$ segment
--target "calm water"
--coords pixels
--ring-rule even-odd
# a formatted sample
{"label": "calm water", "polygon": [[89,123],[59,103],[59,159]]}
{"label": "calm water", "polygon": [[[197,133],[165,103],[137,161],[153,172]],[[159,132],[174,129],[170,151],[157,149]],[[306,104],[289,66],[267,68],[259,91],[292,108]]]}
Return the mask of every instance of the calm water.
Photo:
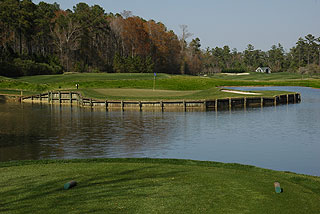
{"label": "calm water", "polygon": [[0,104],[0,161],[32,159],[54,159],[118,157],[181,158],[185,159],[206,160],[224,162],[233,162],[258,166],[271,169],[295,172],[320,176],[320,89],[293,87],[258,88],[258,89],[295,91],[302,93],[302,103],[296,104],[232,111],[214,112],[109,112],[65,106],[38,104]]}

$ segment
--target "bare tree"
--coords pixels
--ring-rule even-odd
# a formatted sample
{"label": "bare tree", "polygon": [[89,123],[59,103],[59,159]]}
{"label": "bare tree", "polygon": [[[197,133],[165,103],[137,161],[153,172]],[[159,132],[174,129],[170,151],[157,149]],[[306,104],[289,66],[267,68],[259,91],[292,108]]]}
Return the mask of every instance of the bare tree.
{"label": "bare tree", "polygon": [[120,15],[126,19],[133,16],[133,15],[132,11],[123,10],[120,14],[122,14]]}
{"label": "bare tree", "polygon": [[69,71],[69,66],[70,50],[76,50],[79,45],[78,42],[79,37],[81,28],[80,24],[72,19],[68,14],[62,14],[57,21],[55,26],[54,29],[51,29],[51,32],[54,38],[54,43],[58,49],[59,49],[61,62],[65,59],[66,61],[66,70]]}
{"label": "bare tree", "polygon": [[187,39],[193,35],[192,33],[189,33],[187,27],[188,29],[188,26],[183,24],[184,25],[179,25],[180,29],[181,27],[182,33],[180,37],[181,47],[181,51],[183,52],[185,51],[186,43],[186,39]]}
{"label": "bare tree", "polygon": [[316,41],[319,43],[318,46],[317,44],[318,48],[319,59],[318,63],[320,67],[320,37],[319,38],[318,37]]}
{"label": "bare tree", "polygon": [[181,54],[181,63],[180,70],[181,74],[185,74],[186,55],[186,50],[187,44],[186,39],[188,39],[191,35],[192,37],[192,33],[189,33],[187,27],[188,29],[188,26],[183,24],[178,26],[182,29],[182,33],[180,37]]}

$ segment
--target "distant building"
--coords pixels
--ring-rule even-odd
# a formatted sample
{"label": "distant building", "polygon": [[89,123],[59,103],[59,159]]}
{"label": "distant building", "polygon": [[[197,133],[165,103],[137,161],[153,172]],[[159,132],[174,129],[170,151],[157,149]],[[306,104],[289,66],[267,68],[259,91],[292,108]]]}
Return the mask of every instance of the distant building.
{"label": "distant building", "polygon": [[265,73],[271,73],[271,69],[268,67],[258,67],[256,70],[256,72]]}

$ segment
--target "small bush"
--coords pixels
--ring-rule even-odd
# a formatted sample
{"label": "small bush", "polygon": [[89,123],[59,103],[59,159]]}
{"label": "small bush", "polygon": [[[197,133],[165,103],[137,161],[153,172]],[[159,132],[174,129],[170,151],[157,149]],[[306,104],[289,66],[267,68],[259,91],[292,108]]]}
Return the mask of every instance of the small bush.
{"label": "small bush", "polygon": [[308,65],[304,67],[300,67],[298,71],[301,74],[306,74],[311,75],[320,74],[320,66],[315,64],[311,64],[309,65]]}
{"label": "small bush", "polygon": [[91,68],[91,73],[101,73],[101,71],[97,68],[93,68],[92,70]]}
{"label": "small bush", "polygon": [[16,65],[15,67],[15,64],[11,62],[0,62],[0,75],[2,76],[11,77],[15,77],[22,76],[22,72],[21,74],[20,71]]}
{"label": "small bush", "polygon": [[62,72],[62,67],[56,64],[38,63],[32,60],[24,60],[20,58],[16,58],[11,61],[0,62],[0,75],[10,77],[11,77],[38,75],[60,74],[64,72]]}
{"label": "small bush", "polygon": [[154,64],[152,61],[151,57],[149,57],[143,58],[139,56],[127,57],[123,57],[118,54],[116,54],[114,58],[113,65],[115,72],[120,73],[152,73],[153,71]]}
{"label": "small bush", "polygon": [[79,61],[74,64],[74,68],[73,71],[79,73],[84,73],[89,71],[88,66],[89,65],[86,65],[83,61]]}

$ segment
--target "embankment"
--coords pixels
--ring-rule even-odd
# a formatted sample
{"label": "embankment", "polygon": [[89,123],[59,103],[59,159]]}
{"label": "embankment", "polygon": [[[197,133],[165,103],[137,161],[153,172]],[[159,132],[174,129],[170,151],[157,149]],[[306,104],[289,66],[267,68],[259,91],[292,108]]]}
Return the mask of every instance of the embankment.
{"label": "embankment", "polygon": [[99,108],[105,108],[106,110],[113,109],[119,109],[123,110],[128,109],[135,109],[139,110],[148,109],[159,109],[163,111],[170,109],[181,109],[186,111],[191,109],[214,110],[222,110],[238,108],[256,107],[273,106],[284,104],[293,104],[301,102],[301,95],[298,93],[291,93],[279,95],[271,97],[250,96],[246,97],[237,97],[208,100],[171,100],[149,101],[106,100],[97,100],[83,97],[80,92],[64,91],[49,91],[51,92],[44,93],[34,96],[20,97],[21,102],[56,104],[62,104],[77,105],[82,107]]}

